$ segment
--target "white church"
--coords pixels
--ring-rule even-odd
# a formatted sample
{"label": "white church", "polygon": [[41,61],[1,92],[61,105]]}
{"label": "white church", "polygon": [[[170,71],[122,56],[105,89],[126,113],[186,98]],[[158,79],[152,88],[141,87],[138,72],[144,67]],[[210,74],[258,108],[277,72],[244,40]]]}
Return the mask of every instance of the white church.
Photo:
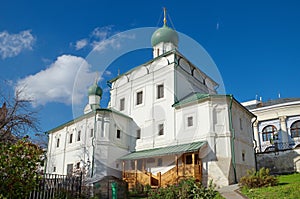
{"label": "white church", "polygon": [[84,171],[88,182],[92,183],[100,180],[107,176],[115,176],[128,182],[130,189],[137,183],[159,187],[177,183],[180,179],[192,177],[206,184],[210,179],[219,187],[235,183],[245,174],[247,169],[255,168],[255,162],[253,146],[253,134],[251,123],[255,116],[245,108],[231,95],[219,95],[216,90],[218,84],[188,60],[178,50],[178,35],[176,31],[167,26],[165,17],[163,26],[155,31],[152,36],[151,41],[153,48],[153,59],[136,67],[129,71],[110,80],[111,85],[109,106],[105,108],[100,107],[102,89],[95,83],[88,90],[88,102],[81,116],[48,131],[49,137],[46,172],[56,174],[71,174],[77,171]]}

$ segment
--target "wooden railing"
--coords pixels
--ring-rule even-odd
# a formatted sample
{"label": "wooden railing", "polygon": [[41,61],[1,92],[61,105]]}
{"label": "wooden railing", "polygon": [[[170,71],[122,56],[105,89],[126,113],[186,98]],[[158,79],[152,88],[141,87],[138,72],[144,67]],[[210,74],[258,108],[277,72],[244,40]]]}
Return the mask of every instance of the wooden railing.
{"label": "wooden railing", "polygon": [[129,189],[133,188],[133,187],[139,183],[140,184],[145,185],[158,186],[158,180],[157,176],[156,176],[149,172],[144,172],[137,170],[138,171],[133,170],[129,170],[127,171],[126,171],[123,177],[123,181],[124,179],[128,184]]}
{"label": "wooden railing", "polygon": [[202,170],[201,165],[196,164],[198,165],[181,165],[177,167],[176,166],[172,168],[163,174],[162,175],[159,171],[156,176],[149,172],[145,172],[132,170],[125,171],[123,178],[128,184],[130,190],[132,188],[139,183],[140,184],[145,186],[146,185],[161,187],[165,187],[165,186],[178,183],[181,179],[192,177],[196,179],[201,180],[202,176]]}
{"label": "wooden railing", "polygon": [[179,170],[181,166],[178,167],[178,170],[177,171],[177,167],[176,166],[174,167],[168,171],[161,175],[161,177],[160,186],[164,187],[168,185],[177,183],[178,181],[178,171]]}

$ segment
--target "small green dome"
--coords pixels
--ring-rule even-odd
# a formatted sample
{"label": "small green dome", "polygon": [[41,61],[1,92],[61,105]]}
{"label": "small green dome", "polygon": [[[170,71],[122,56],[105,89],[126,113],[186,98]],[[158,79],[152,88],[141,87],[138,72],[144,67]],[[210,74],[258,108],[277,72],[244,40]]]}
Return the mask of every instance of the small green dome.
{"label": "small green dome", "polygon": [[176,46],[178,46],[178,35],[176,31],[170,28],[169,28],[165,23],[163,27],[156,30],[153,34],[151,38],[151,43],[153,47],[161,42],[170,42],[174,44]]}
{"label": "small green dome", "polygon": [[89,87],[88,92],[89,97],[91,95],[96,95],[102,97],[102,90],[95,82],[93,85]]}

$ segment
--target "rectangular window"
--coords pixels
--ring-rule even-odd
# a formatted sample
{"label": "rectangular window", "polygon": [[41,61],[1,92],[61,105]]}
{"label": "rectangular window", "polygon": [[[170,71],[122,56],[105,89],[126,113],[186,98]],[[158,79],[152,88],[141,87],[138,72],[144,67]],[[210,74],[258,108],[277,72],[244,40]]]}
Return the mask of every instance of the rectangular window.
{"label": "rectangular window", "polygon": [[164,135],[164,124],[159,124],[158,127],[158,135],[161,136],[159,135]]}
{"label": "rectangular window", "polygon": [[243,119],[239,118],[240,126],[240,130],[243,130],[242,120]]}
{"label": "rectangular window", "polygon": [[263,141],[271,141],[272,140],[274,136],[273,132],[263,132],[262,135]]}
{"label": "rectangular window", "polygon": [[57,137],[56,147],[58,148],[60,143],[59,144],[60,140],[59,137],[58,139]]}
{"label": "rectangular window", "polygon": [[81,131],[78,131],[77,136],[77,141],[80,141],[81,137]]}
{"label": "rectangular window", "polygon": [[158,85],[157,88],[157,99],[163,98],[164,96],[164,85],[162,84],[160,85]]}
{"label": "rectangular window", "polygon": [[73,134],[70,134],[69,137],[69,143],[72,143],[73,138]]}
{"label": "rectangular window", "polygon": [[143,91],[139,91],[141,92],[137,92],[136,97],[136,105],[142,104],[143,102]]}
{"label": "rectangular window", "polygon": [[120,99],[120,108],[119,106],[120,110],[121,111],[125,110],[125,98],[121,98],[123,99]]}
{"label": "rectangular window", "polygon": [[157,166],[162,166],[162,158],[159,158],[157,162]]}
{"label": "rectangular window", "polygon": [[73,171],[73,164],[67,164],[67,175],[72,175]]}
{"label": "rectangular window", "polygon": [[187,118],[187,126],[189,127],[193,126],[193,117],[191,116]]}
{"label": "rectangular window", "polygon": [[91,129],[90,130],[90,137],[93,137],[94,132],[93,128]]}
{"label": "rectangular window", "polygon": [[116,136],[119,140],[121,136],[121,130],[117,129],[117,134]]}
{"label": "rectangular window", "polygon": [[197,154],[195,154],[195,164],[198,164],[199,162],[199,155]]}
{"label": "rectangular window", "polygon": [[140,139],[141,137],[141,129],[139,129],[135,132],[137,132],[137,139]]}
{"label": "rectangular window", "polygon": [[188,164],[192,164],[193,160],[192,162],[192,155],[188,155],[184,156],[186,157],[185,163]]}

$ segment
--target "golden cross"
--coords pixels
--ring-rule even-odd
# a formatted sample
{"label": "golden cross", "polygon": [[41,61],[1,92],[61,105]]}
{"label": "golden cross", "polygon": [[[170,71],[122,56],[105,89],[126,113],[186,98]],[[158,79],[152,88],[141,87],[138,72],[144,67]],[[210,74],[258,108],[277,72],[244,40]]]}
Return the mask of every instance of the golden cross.
{"label": "golden cross", "polygon": [[165,26],[167,22],[166,15],[166,8],[165,7],[163,8],[164,12],[164,19],[163,22],[164,20],[164,24]]}

